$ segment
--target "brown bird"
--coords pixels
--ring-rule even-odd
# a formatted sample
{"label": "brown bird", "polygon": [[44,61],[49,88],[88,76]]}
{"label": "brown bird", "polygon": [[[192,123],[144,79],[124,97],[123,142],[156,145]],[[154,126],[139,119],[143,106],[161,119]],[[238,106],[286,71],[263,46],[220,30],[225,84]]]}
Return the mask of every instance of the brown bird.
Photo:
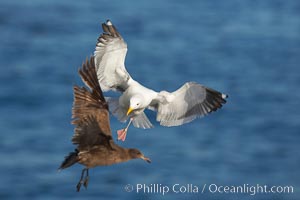
{"label": "brown bird", "polygon": [[77,145],[77,148],[67,156],[59,168],[59,170],[69,167],[78,162],[86,167],[82,171],[80,180],[77,185],[77,191],[80,191],[82,183],[86,189],[87,188],[89,179],[89,169],[98,166],[110,165],[128,161],[128,160],[140,158],[150,163],[150,159],[146,157],[137,149],[127,148],[123,148],[114,143],[111,133],[109,117],[108,105],[103,95],[97,79],[97,75],[95,69],[94,57],[91,57],[89,61],[88,58],[79,71],[80,76],[82,80],[89,89],[82,87],[74,86],[74,99],[72,111],[72,122],[75,126],[74,134],[72,140],[73,144]]}

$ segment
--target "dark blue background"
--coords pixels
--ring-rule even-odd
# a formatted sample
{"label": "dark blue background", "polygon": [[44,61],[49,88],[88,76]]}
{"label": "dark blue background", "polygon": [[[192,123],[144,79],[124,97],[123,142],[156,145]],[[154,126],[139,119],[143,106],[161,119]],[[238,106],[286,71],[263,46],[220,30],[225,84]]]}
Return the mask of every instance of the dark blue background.
{"label": "dark blue background", "polygon": [[[252,196],[248,194],[212,194],[208,192],[201,194],[167,194],[164,199],[299,199],[300,177],[299,135],[300,125],[300,94],[299,90],[300,78],[300,2],[296,0],[269,0],[221,1],[211,0],[171,1],[147,0],[135,1],[104,1],[18,0],[0,0],[0,149],[0,199],[99,199],[103,198],[148,199],[163,198],[160,194],[144,194],[128,193],[123,190],[124,186],[129,183],[134,185],[138,183],[172,185],[176,183],[184,185],[188,183],[200,186],[204,184],[239,185],[247,184],[290,185],[294,186],[294,194],[263,194]],[[140,160],[136,160],[109,167],[100,167],[90,170],[91,179],[88,190],[76,194],[75,187],[83,166],[77,165],[58,174],[56,170],[66,154],[74,148],[70,141],[74,127],[70,124],[72,100],[72,86],[76,84],[83,85],[77,74],[77,70],[85,59],[93,53],[96,40],[101,31],[100,23],[109,18],[116,25],[128,44],[129,49],[126,61],[127,69],[136,80],[157,91],[164,89],[172,91],[178,88],[186,81],[195,81],[229,94],[228,103],[219,111],[207,117],[179,127],[168,128],[159,126],[152,111],[148,113],[156,128],[149,130],[142,130],[131,127],[126,142],[118,142],[121,146],[138,148],[154,162],[150,165]],[[113,134],[125,125],[111,118]]]}

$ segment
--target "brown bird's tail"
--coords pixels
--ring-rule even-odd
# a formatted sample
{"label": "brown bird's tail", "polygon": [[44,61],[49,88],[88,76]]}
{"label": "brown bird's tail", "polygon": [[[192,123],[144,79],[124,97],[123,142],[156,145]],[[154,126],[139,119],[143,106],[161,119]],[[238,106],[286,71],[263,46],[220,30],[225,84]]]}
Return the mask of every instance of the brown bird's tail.
{"label": "brown bird's tail", "polygon": [[61,165],[58,169],[59,170],[61,170],[69,167],[78,162],[78,153],[79,153],[77,149],[75,149],[75,152],[70,152],[68,156],[66,156],[64,161],[63,161]]}

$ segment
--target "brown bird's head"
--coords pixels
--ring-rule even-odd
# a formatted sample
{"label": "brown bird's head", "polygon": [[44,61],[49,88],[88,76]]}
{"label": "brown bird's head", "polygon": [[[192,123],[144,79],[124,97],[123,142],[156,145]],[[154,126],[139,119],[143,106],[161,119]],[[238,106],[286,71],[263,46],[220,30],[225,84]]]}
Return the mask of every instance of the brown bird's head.
{"label": "brown bird's head", "polygon": [[151,163],[151,160],[143,155],[138,149],[130,149],[128,150],[130,158],[133,159],[137,159],[139,158],[144,160],[149,163]]}

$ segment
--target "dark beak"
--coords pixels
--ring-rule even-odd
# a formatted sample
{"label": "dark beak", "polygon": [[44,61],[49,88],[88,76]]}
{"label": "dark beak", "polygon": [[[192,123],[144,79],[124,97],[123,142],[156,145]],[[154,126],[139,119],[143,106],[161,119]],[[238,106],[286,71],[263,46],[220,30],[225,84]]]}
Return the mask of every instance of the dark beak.
{"label": "dark beak", "polygon": [[140,158],[146,161],[146,162],[151,163],[151,160],[147,157],[143,156]]}

